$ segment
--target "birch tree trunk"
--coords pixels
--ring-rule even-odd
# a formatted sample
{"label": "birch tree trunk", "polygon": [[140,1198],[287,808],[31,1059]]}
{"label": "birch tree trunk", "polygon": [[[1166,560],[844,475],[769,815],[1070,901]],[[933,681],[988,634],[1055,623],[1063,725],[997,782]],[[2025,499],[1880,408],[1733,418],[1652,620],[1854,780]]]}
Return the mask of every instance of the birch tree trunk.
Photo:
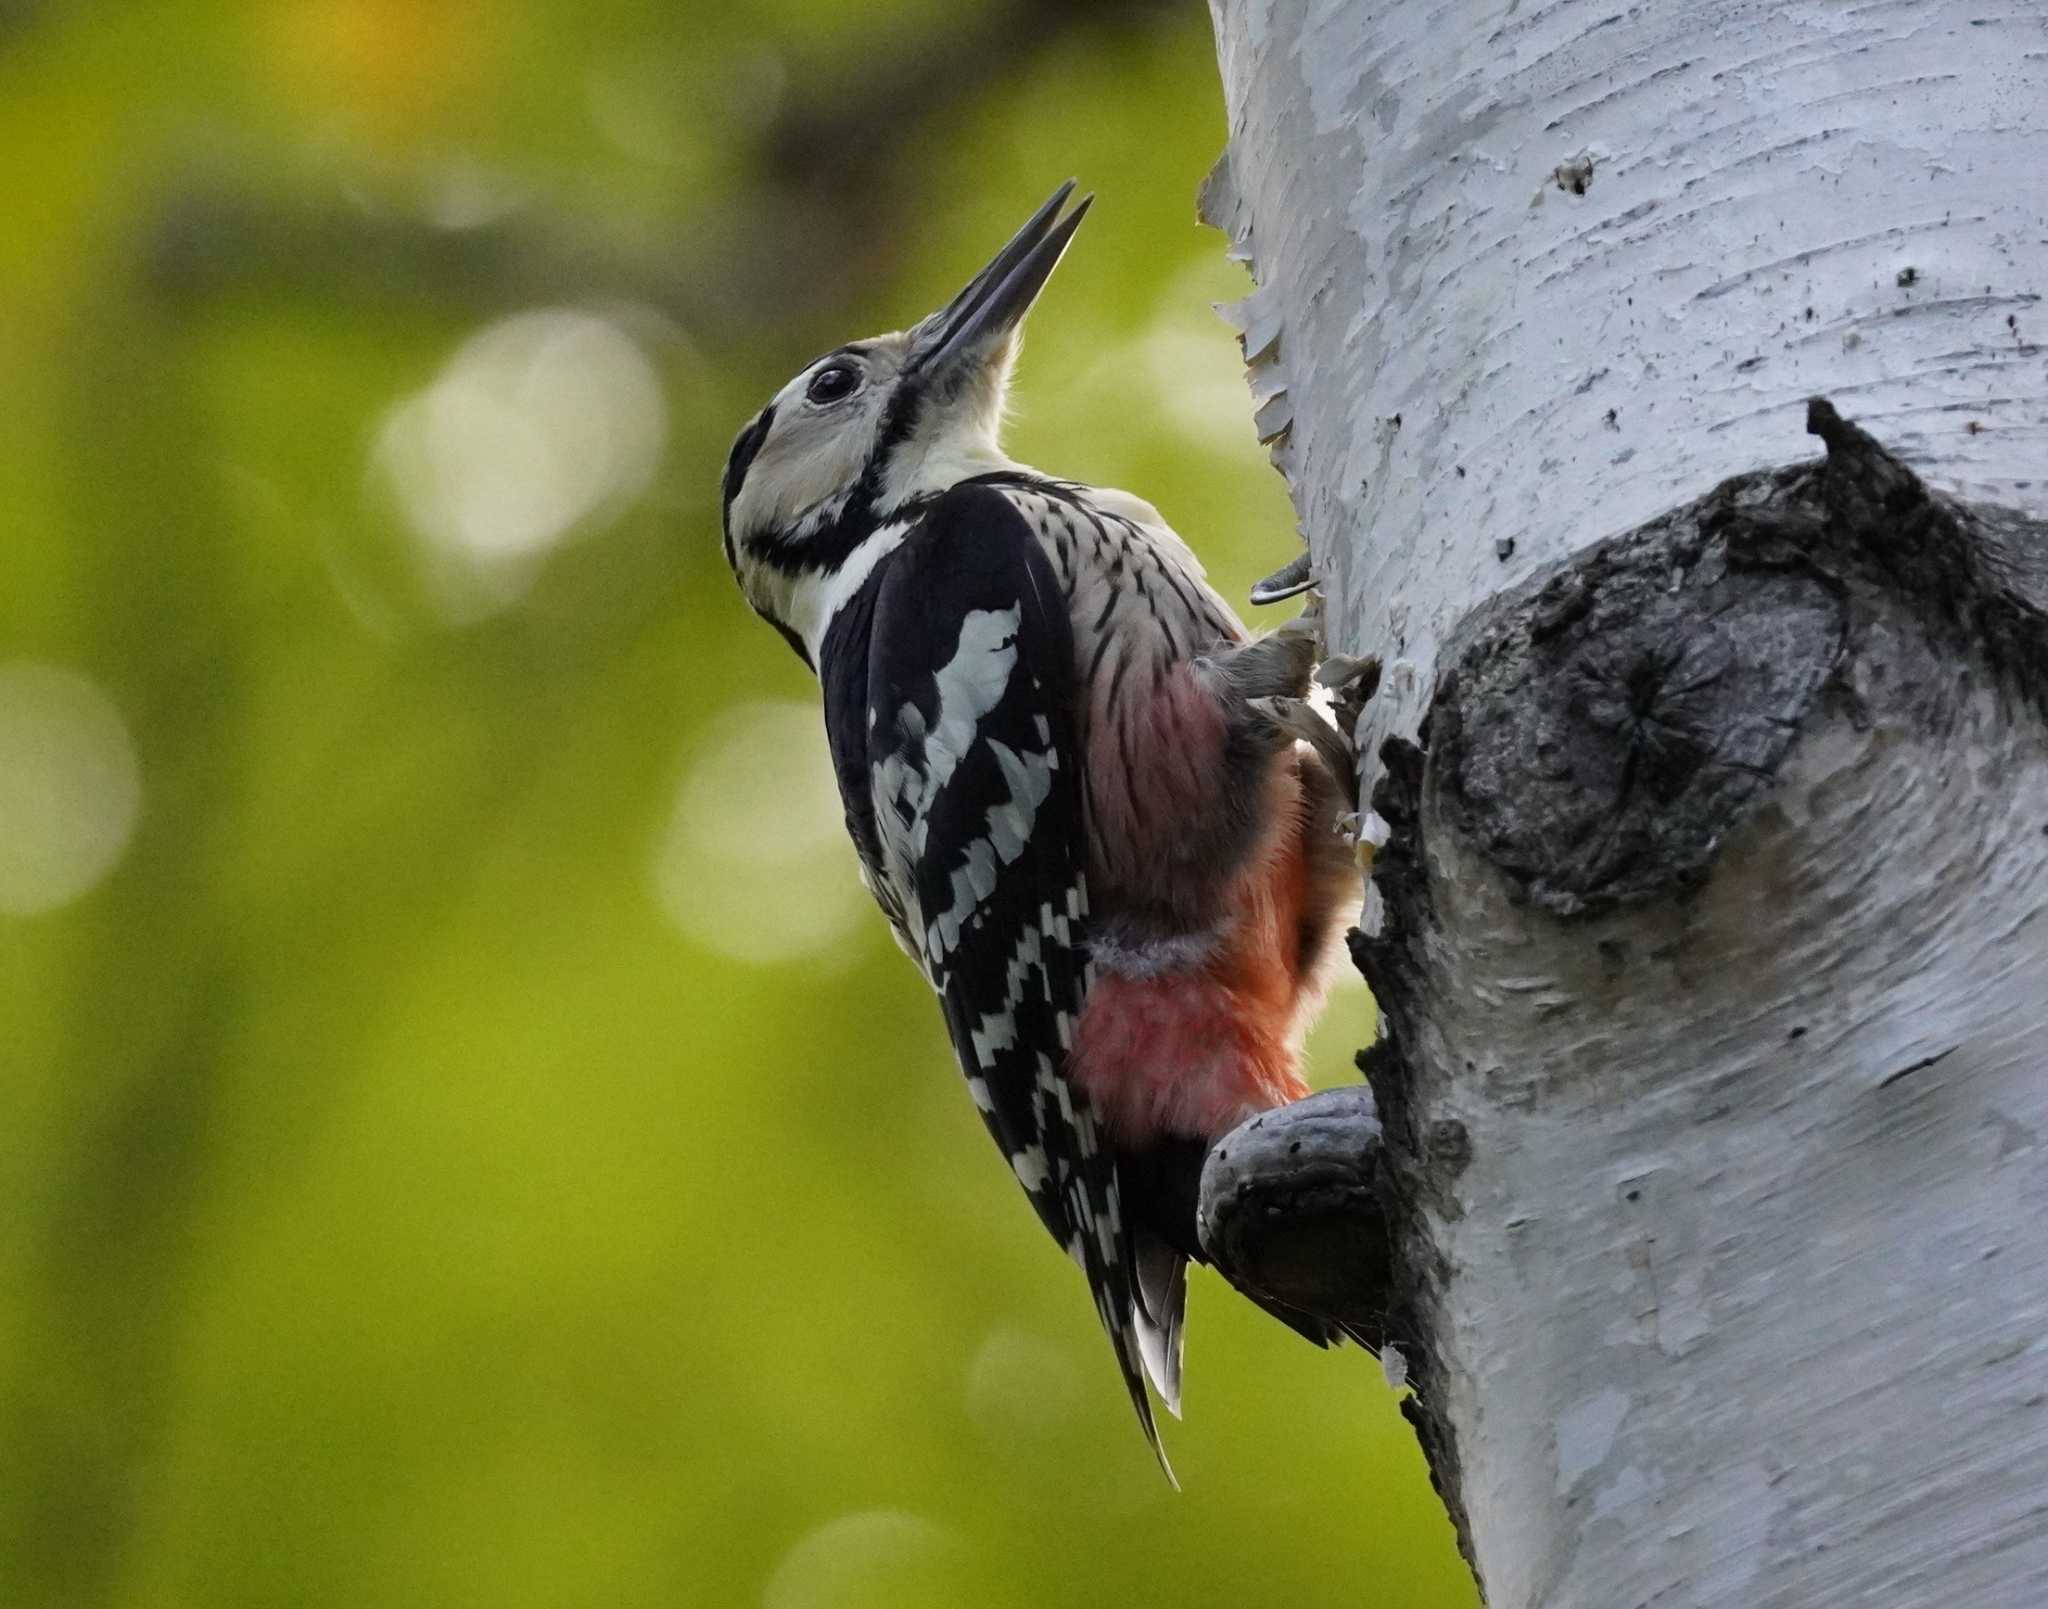
{"label": "birch tree trunk", "polygon": [[1258,284],[1238,309],[1262,430],[1291,486],[1340,651],[1384,659],[1384,684],[1358,724],[1363,790],[1391,828],[1354,947],[1386,1023],[1365,1063],[1386,1137],[1372,1177],[1391,1252],[1388,1334],[1409,1358],[1419,1431],[1460,1534],[1493,1606],[2048,1605],[2048,623],[2048,8],[2006,0],[1711,0],[1627,8],[1588,0],[1211,0],[1231,131],[1204,203]]}

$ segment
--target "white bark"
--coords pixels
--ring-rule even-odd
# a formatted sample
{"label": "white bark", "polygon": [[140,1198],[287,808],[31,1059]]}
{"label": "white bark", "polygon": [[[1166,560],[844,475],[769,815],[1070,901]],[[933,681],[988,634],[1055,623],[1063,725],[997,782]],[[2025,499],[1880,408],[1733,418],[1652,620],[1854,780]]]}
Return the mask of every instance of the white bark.
{"label": "white bark", "polygon": [[1442,632],[1477,600],[1599,536],[1632,527],[1735,473],[1796,456],[1804,399],[1822,393],[1935,482],[2008,506],[2048,511],[2048,208],[2048,9],[2025,0],[1687,0],[1625,8],[1602,0],[1213,0],[1231,136],[1206,209],[1249,258],[1260,289],[1238,310],[1263,401],[1262,435],[1292,423],[1278,456],[1333,600],[1342,599],[1359,643],[1389,661],[1375,731],[1413,732]]}
{"label": "white bark", "polygon": [[[1493,1606],[2048,1604],[2048,921],[2048,740],[2042,532],[2022,520],[1911,525],[1912,496],[1857,503],[1858,448],[1844,447],[1842,476],[1786,495],[1827,520],[1739,532],[1718,512],[1675,547],[1661,527],[1592,579],[1534,599],[1532,579],[1741,475],[1806,456],[1805,399],[1821,393],[1939,488],[2039,520],[2048,507],[2048,95],[2048,8],[1941,1],[1610,6],[1586,0],[1213,0],[1231,137],[1205,204],[1248,260],[1260,287],[1237,311],[1262,412],[1328,594],[1334,648],[1389,663],[1359,732],[1367,785],[1398,804],[1375,955],[1393,1037],[1399,1263],[1437,1462]],[[1643,570],[1670,551],[1670,652],[1676,727],[1713,740],[1674,773],[1668,798],[1624,774],[1590,836],[1522,822],[1523,794],[1603,792],[1596,772],[1642,722],[1584,711],[1663,651]],[[1433,701],[1427,773],[1392,791],[1377,760],[1383,738],[1418,739]],[[1654,854],[1588,871],[1624,830],[1660,846],[1676,843],[1661,887]]]}

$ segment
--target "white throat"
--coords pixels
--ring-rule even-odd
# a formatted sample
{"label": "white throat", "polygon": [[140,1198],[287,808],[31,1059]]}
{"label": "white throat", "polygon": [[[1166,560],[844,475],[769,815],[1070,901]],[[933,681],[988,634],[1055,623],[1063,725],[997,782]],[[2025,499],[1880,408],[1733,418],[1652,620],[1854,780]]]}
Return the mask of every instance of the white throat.
{"label": "white throat", "polygon": [[1017,470],[1023,467],[1005,455],[991,433],[963,432],[942,434],[922,445],[914,438],[898,449],[888,467],[881,493],[882,507],[898,507],[913,498],[941,492],[965,480],[993,472]]}

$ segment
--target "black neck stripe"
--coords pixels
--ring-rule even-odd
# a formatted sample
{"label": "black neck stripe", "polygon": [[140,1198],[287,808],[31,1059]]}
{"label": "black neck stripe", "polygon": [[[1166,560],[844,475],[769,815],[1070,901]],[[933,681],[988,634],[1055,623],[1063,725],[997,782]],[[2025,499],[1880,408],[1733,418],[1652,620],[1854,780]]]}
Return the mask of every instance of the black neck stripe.
{"label": "black neck stripe", "polygon": [[846,517],[873,526],[872,512],[881,492],[882,475],[898,447],[909,438],[922,410],[923,388],[915,383],[905,383],[890,399],[861,477],[848,501]]}
{"label": "black neck stripe", "polygon": [[722,483],[722,521],[724,532],[724,550],[729,566],[736,568],[736,556],[731,525],[731,510],[750,468],[766,439],[772,424],[775,410],[771,402],[736,438],[728,459]]}

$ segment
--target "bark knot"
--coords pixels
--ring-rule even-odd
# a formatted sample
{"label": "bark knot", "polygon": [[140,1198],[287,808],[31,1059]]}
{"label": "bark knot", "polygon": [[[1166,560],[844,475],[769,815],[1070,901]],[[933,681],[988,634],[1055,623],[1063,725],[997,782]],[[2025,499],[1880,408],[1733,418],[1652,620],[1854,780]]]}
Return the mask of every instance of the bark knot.
{"label": "bark knot", "polygon": [[1441,682],[1433,713],[1442,811],[1534,902],[1564,917],[1590,914],[1694,884],[1703,877],[1722,835],[1783,759],[1804,709],[1840,657],[1845,627],[1842,600],[1819,573],[1778,556],[1761,563],[1754,520],[1739,509],[1700,508],[1694,519],[1667,521],[1604,545],[1530,596],[1489,612]]}
{"label": "bark knot", "polygon": [[1563,918],[1591,915],[1689,890],[1703,881],[1721,844],[1771,782],[1812,703],[1845,653],[1853,627],[1852,590],[1871,583],[1908,596],[1960,653],[1980,653],[2019,695],[2048,706],[2048,551],[2033,524],[1935,496],[1908,467],[1823,399],[1812,400],[1806,427],[1827,446],[1825,459],[1732,478],[1693,503],[1581,552],[1551,573],[1476,610],[1451,638],[1432,708],[1431,802],[1506,875],[1515,893]]}

